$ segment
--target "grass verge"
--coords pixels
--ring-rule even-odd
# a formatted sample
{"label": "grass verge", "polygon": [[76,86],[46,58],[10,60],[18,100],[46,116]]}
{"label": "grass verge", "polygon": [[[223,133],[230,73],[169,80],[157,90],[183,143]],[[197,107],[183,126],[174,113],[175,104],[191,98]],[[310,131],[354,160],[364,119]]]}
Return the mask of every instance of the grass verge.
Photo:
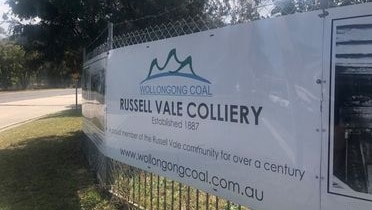
{"label": "grass verge", "polygon": [[83,135],[81,128],[82,121],[80,112],[69,110],[40,119],[0,133],[0,210],[25,209],[116,209],[116,206],[112,204],[108,198],[101,195],[95,182],[94,174],[89,169],[87,162],[84,158],[81,151],[81,142]]}

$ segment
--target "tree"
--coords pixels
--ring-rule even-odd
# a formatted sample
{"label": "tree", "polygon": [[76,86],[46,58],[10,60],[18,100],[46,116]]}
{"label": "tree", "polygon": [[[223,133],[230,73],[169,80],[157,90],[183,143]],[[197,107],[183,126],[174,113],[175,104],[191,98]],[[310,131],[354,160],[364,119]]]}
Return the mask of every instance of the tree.
{"label": "tree", "polygon": [[29,51],[24,53],[23,63],[24,63],[23,67],[20,71],[16,72],[15,76],[19,79],[18,80],[17,84],[23,89],[25,89],[29,86],[31,78],[35,77],[39,72],[42,64],[42,62],[40,59],[40,54],[36,51]]}
{"label": "tree", "polygon": [[[295,13],[311,11],[319,9],[322,9],[321,4],[321,2],[317,0],[303,0],[299,1],[295,0],[281,0],[275,2],[275,8],[271,11],[271,15],[277,15],[275,14],[284,15],[293,14]],[[350,5],[364,3],[368,2],[372,2],[372,0],[325,0],[327,1],[323,4],[323,8],[325,6],[334,7]]]}
{"label": "tree", "polygon": [[12,10],[13,14],[22,20],[27,20],[39,17],[40,21],[36,24],[25,24],[19,23],[14,29],[14,33],[17,41],[23,45],[26,51],[38,51],[45,62],[52,62],[55,67],[65,65],[72,73],[81,69],[82,61],[81,57],[83,48],[93,41],[106,26],[109,21],[115,23],[122,23],[115,29],[122,31],[136,29],[163,22],[168,22],[172,20],[187,16],[193,16],[203,13],[204,0],[196,0],[192,1],[188,0],[122,0],[87,0],[83,1],[79,0],[8,0],[8,3]]}
{"label": "tree", "polygon": [[218,23],[223,24],[235,24],[250,21],[256,20],[260,18],[257,8],[261,0],[248,1],[244,0],[209,0],[206,6],[206,12],[211,19]]}
{"label": "tree", "polygon": [[21,46],[11,43],[6,43],[2,42],[1,44],[0,42],[0,85],[3,89],[7,89],[13,85],[18,83],[21,78],[19,77],[24,67],[24,58],[25,52],[22,48]]}
{"label": "tree", "polygon": [[39,72],[41,66],[41,62],[39,54],[35,51],[26,52],[23,47],[19,45],[12,42],[6,41],[0,41],[0,87],[3,89],[7,89],[11,87],[15,87],[24,89],[27,88],[30,83],[30,80],[36,76]]}

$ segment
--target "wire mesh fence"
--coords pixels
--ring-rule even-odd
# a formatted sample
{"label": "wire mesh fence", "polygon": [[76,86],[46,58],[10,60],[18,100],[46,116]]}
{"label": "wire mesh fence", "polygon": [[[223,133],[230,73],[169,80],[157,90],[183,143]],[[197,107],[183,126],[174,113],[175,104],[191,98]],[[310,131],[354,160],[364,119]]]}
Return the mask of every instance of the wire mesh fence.
{"label": "wire mesh fence", "polygon": [[[114,23],[110,29],[110,24],[98,35],[86,49],[87,54],[84,59],[88,60],[108,50],[132,45],[155,41],[209,30],[225,26],[262,19],[271,18],[296,13],[316,10],[321,8],[321,1],[327,0],[272,0],[250,1],[234,1],[232,5],[226,5],[220,1],[216,1],[210,0],[209,7],[205,9],[206,13],[191,17],[185,17],[175,20],[170,20],[167,22],[151,26],[146,25],[144,28],[132,27],[136,22],[143,23],[148,19],[158,18],[165,13],[154,16],[144,17],[119,23]],[[109,36],[110,30],[112,31],[112,37]],[[178,12],[176,10],[171,12]],[[130,30],[134,28],[137,30]]]}
{"label": "wire mesh fence", "polygon": [[[196,17],[190,17],[186,18],[173,22],[166,23],[154,26],[150,26],[140,30],[131,31],[126,33],[120,33],[115,30],[115,26],[118,26],[114,24],[112,29],[115,33],[111,40],[113,40],[111,44],[108,36],[104,41],[101,37],[94,42],[87,51],[86,59],[88,60],[94,57],[111,49],[149,42],[185,35],[209,30],[223,26],[221,25],[223,24],[210,21],[205,21],[202,17],[198,16]],[[106,32],[111,29],[105,28]],[[100,39],[102,43],[97,45],[99,42]],[[93,48],[92,46],[97,46]]]}
{"label": "wire mesh fence", "polygon": [[164,39],[185,35],[213,29],[221,26],[216,23],[210,22],[206,22],[202,17],[198,16],[193,18],[190,17],[170,23],[158,25],[151,27],[151,26],[144,29],[118,35],[113,37],[113,48],[117,48],[148,42]]}
{"label": "wire mesh fence", "polygon": [[109,38],[108,30],[108,26],[104,28],[100,33],[89,45],[85,47],[84,52],[84,60],[88,60],[95,57],[95,56],[99,55],[104,52],[106,52],[109,50],[110,50],[108,43],[108,36]]}

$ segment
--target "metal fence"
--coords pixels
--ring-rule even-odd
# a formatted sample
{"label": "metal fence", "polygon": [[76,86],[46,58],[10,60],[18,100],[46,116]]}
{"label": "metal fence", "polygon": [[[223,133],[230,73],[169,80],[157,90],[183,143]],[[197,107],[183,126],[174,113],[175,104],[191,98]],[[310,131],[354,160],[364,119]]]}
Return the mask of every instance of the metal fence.
{"label": "metal fence", "polygon": [[[147,172],[142,170],[108,158],[101,153],[92,141],[85,138],[83,148],[86,156],[92,168],[96,173],[101,187],[116,197],[129,209],[193,209],[248,209],[246,208],[215,196],[155,174]],[[178,21],[129,32],[122,34],[118,33],[114,36],[113,30],[116,25],[110,24],[94,41],[102,43],[91,49],[88,48],[88,52],[85,59],[87,60],[107,51],[112,49],[153,41],[204,31],[216,28],[222,26],[215,23],[206,21],[201,17],[190,17]]]}
{"label": "metal fence", "polygon": [[[96,171],[99,182],[103,189],[109,192],[125,206],[129,209],[177,209],[181,210],[186,209],[226,209],[224,210],[247,209],[246,208],[202,191],[166,178],[125,164],[106,157],[97,148],[89,139],[85,139],[83,148],[91,166]],[[189,17],[176,21],[148,27],[138,30],[126,32],[115,31],[116,28],[120,28],[120,24],[109,24],[92,43],[87,48],[87,53],[84,60],[88,60],[111,49],[175,37],[213,29],[226,25],[228,23],[215,21],[198,16],[193,18]],[[269,0],[265,4],[257,5],[257,10],[262,10],[261,13],[269,15],[259,17],[259,19],[268,18],[304,11],[309,11],[321,8],[325,9],[330,6],[341,6],[336,1],[332,1],[330,5],[326,0],[317,1],[315,0],[293,1],[295,0],[274,2]],[[355,3],[362,3],[370,0],[360,1],[356,0]],[[285,3],[292,2],[293,6],[289,6]]]}
{"label": "metal fence", "polygon": [[[313,11],[322,9],[323,13],[320,17],[327,15],[326,9],[333,7],[337,7],[372,2],[372,0],[262,0],[255,3],[257,1],[248,1],[243,5],[237,5],[228,11],[223,11],[222,14],[207,15],[191,17],[187,17],[180,19],[170,21],[159,25],[149,26],[141,29],[131,30],[123,26],[137,22],[146,22],[147,19],[151,19],[159,17],[167,13],[162,13],[157,16],[142,17],[135,20],[129,20],[119,23],[109,23],[95,39],[86,47],[84,60],[88,60],[104,52],[117,48],[148,42],[180,36],[209,30],[229,25],[270,18],[298,13]],[[249,8],[244,10],[242,6]],[[177,8],[171,12],[177,12]]]}
{"label": "metal fence", "polygon": [[156,209],[187,210],[195,209],[218,210],[222,209],[227,210],[243,210],[247,208],[233,203],[229,201],[183,184],[155,174],[130,166],[107,157],[102,154],[91,140],[86,137],[83,141],[83,150],[92,168],[96,173],[101,187],[112,195],[117,200],[114,202],[119,202],[124,209]]}
{"label": "metal fence", "polygon": [[[223,11],[218,14],[189,17],[185,17],[181,19],[173,20],[158,25],[150,26],[141,29],[131,30],[124,26],[131,25],[137,21],[142,23],[149,19],[158,18],[166,13],[159,14],[159,16],[152,16],[140,18],[134,20],[130,20],[119,23],[109,23],[95,39],[86,48],[85,60],[88,60],[102,53],[112,49],[148,42],[175,37],[209,30],[225,26],[257,20],[276,17],[291,14],[310,11],[328,7],[328,3],[323,3],[329,0],[263,0],[258,3],[254,3],[254,1],[248,1],[243,5],[237,5],[228,11]],[[360,2],[360,0],[352,0],[348,2]],[[245,10],[240,7],[245,6]],[[177,12],[176,9],[171,12]],[[339,0],[332,0],[335,2]]]}
{"label": "metal fence", "polygon": [[[133,45],[143,43],[165,39],[179,36],[210,30],[219,27],[223,25],[213,22],[207,21],[203,17],[198,16],[193,18],[189,17],[177,21],[154,26],[150,26],[140,30],[131,31],[126,33],[121,34],[116,32],[117,36],[113,34],[115,27],[121,24],[111,24],[109,23],[107,28],[101,33],[100,38],[95,41],[102,40],[101,36],[108,35],[107,37],[102,43],[91,50],[86,54],[86,59],[90,59],[102,53],[112,49]],[[108,34],[112,34],[111,36]]]}

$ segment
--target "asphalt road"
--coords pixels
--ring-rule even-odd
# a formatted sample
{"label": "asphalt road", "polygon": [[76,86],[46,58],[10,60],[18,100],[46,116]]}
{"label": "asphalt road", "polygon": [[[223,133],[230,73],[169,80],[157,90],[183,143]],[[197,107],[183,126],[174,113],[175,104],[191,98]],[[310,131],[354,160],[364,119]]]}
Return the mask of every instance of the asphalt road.
{"label": "asphalt road", "polygon": [[[39,118],[45,115],[69,109],[75,108],[75,89],[53,89],[51,90],[25,91],[17,92],[0,92],[0,131],[16,126],[34,119]],[[81,101],[81,94],[79,94],[78,103],[82,102]]]}
{"label": "asphalt road", "polygon": [[[47,90],[37,90],[23,91],[19,91],[11,92],[13,91],[5,92],[0,92],[0,103],[11,102],[16,101],[33,99],[44,98],[52,97],[57,96],[70,95],[75,94],[76,89],[51,89]],[[81,92],[79,89],[79,93]]]}

